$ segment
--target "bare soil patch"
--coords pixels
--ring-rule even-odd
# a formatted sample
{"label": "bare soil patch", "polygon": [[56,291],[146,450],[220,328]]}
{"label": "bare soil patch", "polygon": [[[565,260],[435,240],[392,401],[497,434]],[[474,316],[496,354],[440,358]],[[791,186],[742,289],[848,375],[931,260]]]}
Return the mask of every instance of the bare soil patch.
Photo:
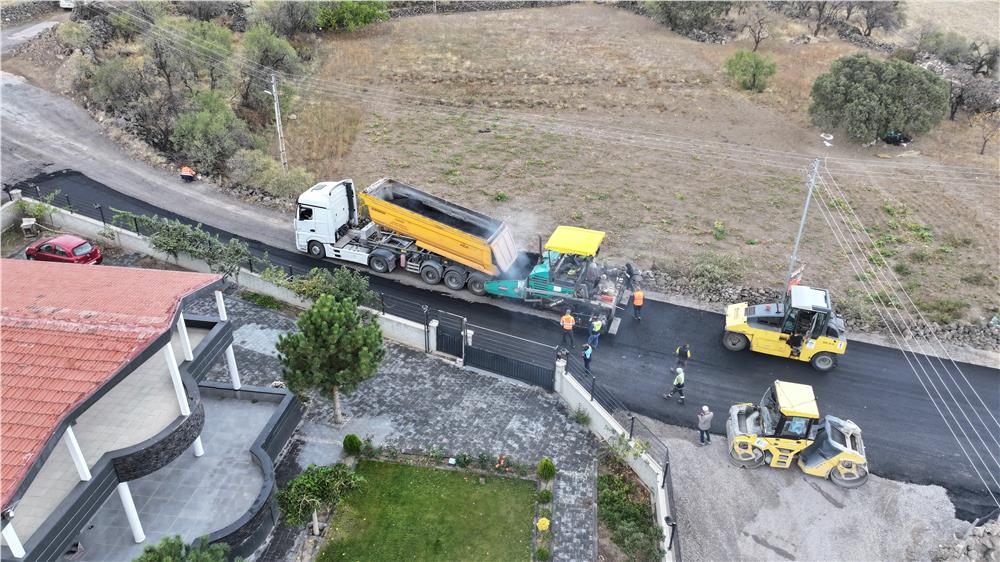
{"label": "bare soil patch", "polygon": [[[361,185],[390,175],[512,223],[520,245],[531,248],[558,223],[607,230],[606,257],[647,267],[685,268],[698,253],[717,252],[742,255],[752,267],[737,284],[767,286],[780,284],[804,195],[803,170],[770,168],[754,161],[752,150],[762,149],[882,162],[875,153],[897,158],[906,151],[919,151],[912,174],[848,176],[837,183],[874,238],[893,231],[883,207],[905,205],[909,222],[928,226],[930,237],[896,236],[892,265],[898,265],[912,295],[927,302],[945,297],[963,302],[959,316],[982,322],[999,308],[993,262],[1000,249],[993,230],[1000,198],[992,186],[928,180],[916,171],[917,163],[943,163],[997,169],[996,153],[979,157],[974,132],[961,122],[949,122],[905,149],[859,148],[837,138],[826,148],[807,114],[811,82],[836,59],[858,48],[835,39],[807,45],[790,44],[796,22],[786,22],[778,37],[761,45],[778,63],[778,73],[765,93],[756,96],[733,90],[721,73],[722,62],[746,41],[725,45],[701,44],[676,35],[644,17],[597,5],[575,5],[546,9],[425,16],[389,21],[358,34],[326,38],[317,49],[317,79],[369,85],[372,95],[337,99],[339,110],[325,112],[322,127],[348,132],[355,115],[362,115],[357,136],[342,157],[342,140],[322,158],[291,152],[292,161],[317,167],[321,177],[350,176]],[[842,294],[859,283],[816,210],[812,211],[801,253],[808,264],[806,282],[830,286]],[[414,107],[389,91],[497,109],[498,120],[490,123],[444,107]],[[516,128],[501,118],[507,112],[567,120],[587,130],[585,136],[554,134],[552,127]],[[629,142],[611,143],[593,139],[612,127],[632,128],[663,136],[655,149]],[[737,143],[749,147],[744,157],[717,154],[708,141]],[[302,91],[304,103],[330,99],[330,92]],[[978,272],[975,284],[961,280]],[[319,122],[301,119],[295,127]]]}

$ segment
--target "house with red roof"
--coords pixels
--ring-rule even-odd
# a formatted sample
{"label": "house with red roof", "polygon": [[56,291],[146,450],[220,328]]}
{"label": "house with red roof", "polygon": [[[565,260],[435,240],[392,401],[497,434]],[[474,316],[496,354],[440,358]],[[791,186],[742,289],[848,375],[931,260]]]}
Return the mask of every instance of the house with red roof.
{"label": "house with red roof", "polygon": [[[284,390],[242,386],[232,347],[232,329],[226,315],[220,276],[211,274],[0,259],[0,486],[2,514],[2,560],[70,560],[89,546],[80,533],[104,505],[125,516],[121,530],[109,525],[90,546],[92,559],[110,559],[131,551],[112,548],[123,542],[141,546],[151,525],[157,529],[155,539],[170,532],[227,543],[237,552],[251,552],[273,526],[273,460],[301,418],[301,405]],[[261,473],[259,478],[241,478],[260,487],[244,498],[219,496],[211,501],[220,505],[231,499],[237,516],[225,526],[208,515],[207,521],[184,517],[183,485],[164,490],[170,501],[143,501],[139,509],[129,483],[151,481],[170,465],[177,478],[207,472],[225,479],[224,467],[239,464],[230,457],[213,459],[212,450],[231,451],[224,432],[217,432],[206,456],[206,404],[239,419],[243,414],[231,409],[243,399],[255,403],[262,400],[272,405],[261,414],[261,434],[252,446],[241,446],[243,464]],[[215,294],[217,316],[185,316],[184,304]],[[212,364],[224,362],[230,374],[229,385],[203,381]],[[164,510],[170,511],[169,523],[156,528]],[[127,541],[114,535],[128,534]]]}

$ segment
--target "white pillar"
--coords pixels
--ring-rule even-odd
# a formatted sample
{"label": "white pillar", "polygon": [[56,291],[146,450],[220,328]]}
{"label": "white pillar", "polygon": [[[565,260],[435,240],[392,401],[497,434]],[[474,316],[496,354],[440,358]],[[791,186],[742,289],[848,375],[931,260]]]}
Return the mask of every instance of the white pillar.
{"label": "white pillar", "polygon": [[177,364],[176,357],[173,351],[171,343],[169,342],[163,348],[169,372],[171,377],[181,413],[184,417],[190,415],[190,409],[186,394]]}
{"label": "white pillar", "polygon": [[86,460],[84,456],[73,431],[72,427],[67,427],[64,435],[65,441],[69,449],[71,457],[80,477],[81,481],[89,481],[92,477]]}
{"label": "white pillar", "polygon": [[122,482],[117,485],[117,490],[133,535],[135,543],[141,543],[146,539],[130,491],[129,487],[127,482]]}
{"label": "white pillar", "polygon": [[554,382],[555,390],[558,394],[562,394],[563,390],[564,378],[566,375],[566,360],[560,358],[555,361],[555,369]]}
{"label": "white pillar", "polygon": [[221,291],[214,291],[219,316],[222,321],[227,321],[228,318],[223,298],[223,295]]}
{"label": "white pillar", "polygon": [[438,320],[434,319],[429,321],[428,328],[429,352],[433,353],[437,351],[437,331],[439,324]]}
{"label": "white pillar", "polygon": [[10,549],[14,557],[19,559],[24,558],[26,553],[23,546],[12,525],[9,521],[8,524],[2,528],[2,536],[5,542]]}
{"label": "white pillar", "polygon": [[177,326],[181,341],[183,354],[186,361],[192,361],[194,357],[192,348],[183,313],[179,314]]}
{"label": "white pillar", "polygon": [[232,381],[233,389],[236,390],[240,390],[241,386],[241,382],[238,370],[235,356],[232,344],[230,344],[227,348],[225,353],[228,370]]}
{"label": "white pillar", "polygon": [[193,443],[193,451],[195,457],[200,457],[204,455],[204,450],[201,438],[199,435]]}

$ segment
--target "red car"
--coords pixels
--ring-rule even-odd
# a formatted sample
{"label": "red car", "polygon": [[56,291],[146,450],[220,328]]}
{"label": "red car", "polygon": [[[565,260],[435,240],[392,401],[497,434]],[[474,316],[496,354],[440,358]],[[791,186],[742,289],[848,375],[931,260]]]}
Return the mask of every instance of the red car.
{"label": "red car", "polygon": [[56,237],[42,240],[34,243],[26,249],[25,255],[28,260],[50,261],[66,263],[100,264],[103,259],[100,248],[81,238],[73,235],[61,235]]}

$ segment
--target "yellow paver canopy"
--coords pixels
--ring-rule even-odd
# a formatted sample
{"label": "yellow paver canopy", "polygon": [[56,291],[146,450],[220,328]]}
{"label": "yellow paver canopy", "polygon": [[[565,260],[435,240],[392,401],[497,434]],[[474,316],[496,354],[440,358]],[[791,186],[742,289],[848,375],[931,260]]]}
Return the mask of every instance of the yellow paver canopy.
{"label": "yellow paver canopy", "polygon": [[788,382],[777,380],[774,384],[777,402],[782,413],[787,416],[794,416],[818,419],[820,415],[812,387],[808,385]]}
{"label": "yellow paver canopy", "polygon": [[605,232],[569,226],[558,226],[552,234],[545,245],[547,250],[568,254],[586,256],[595,256],[601,245],[605,236]]}

